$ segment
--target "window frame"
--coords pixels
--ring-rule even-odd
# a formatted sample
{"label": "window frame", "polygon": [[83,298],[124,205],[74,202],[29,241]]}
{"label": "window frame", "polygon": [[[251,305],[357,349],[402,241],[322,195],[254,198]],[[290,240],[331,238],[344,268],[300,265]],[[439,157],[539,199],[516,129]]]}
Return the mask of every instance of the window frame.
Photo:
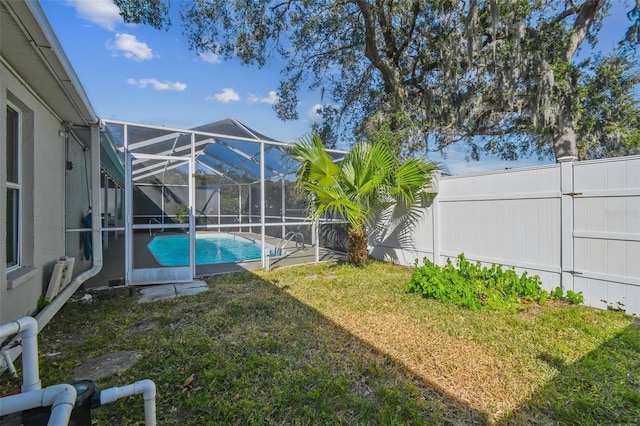
{"label": "window frame", "polygon": [[[8,214],[6,227],[7,235],[7,249],[8,247],[9,239],[15,238],[14,244],[15,248],[11,256],[15,258],[10,265],[9,261],[9,251],[7,250],[6,257],[6,271],[9,272],[19,269],[22,265],[22,240],[23,236],[22,227],[23,200],[22,177],[23,162],[22,153],[22,110],[12,103],[7,100],[6,107],[6,114],[5,125],[9,117],[9,110],[12,110],[15,115],[17,123],[15,123],[16,131],[12,142],[9,139],[9,125],[5,130],[6,134],[5,139],[7,154],[10,143],[14,144],[15,152],[13,161],[17,162],[14,167],[17,182],[10,180],[6,175],[6,194],[5,213],[8,213],[9,203],[9,192],[14,190],[17,195],[17,210],[12,224],[10,224]],[[9,234],[9,227],[16,229],[15,236]],[[5,170],[9,170],[8,163]],[[6,158],[7,162],[11,159]]]}

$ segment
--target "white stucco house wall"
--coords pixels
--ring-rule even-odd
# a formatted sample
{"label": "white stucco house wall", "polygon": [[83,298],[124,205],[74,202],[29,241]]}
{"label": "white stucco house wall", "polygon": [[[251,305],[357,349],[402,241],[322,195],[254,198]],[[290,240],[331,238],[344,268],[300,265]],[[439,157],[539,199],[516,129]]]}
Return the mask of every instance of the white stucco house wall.
{"label": "white stucco house wall", "polygon": [[[92,258],[85,259],[80,241],[83,233],[66,233],[67,228],[79,228],[79,222],[92,204],[100,212],[99,120],[89,102],[86,94],[38,3],[30,1],[0,0],[0,180],[0,325],[26,315],[35,315],[41,329],[86,279],[100,270],[101,260],[100,243],[95,246]],[[75,259],[71,283],[53,299],[51,304],[42,310],[37,309],[38,298],[46,294],[55,265],[64,257]],[[94,241],[99,239],[99,213],[92,223]]]}

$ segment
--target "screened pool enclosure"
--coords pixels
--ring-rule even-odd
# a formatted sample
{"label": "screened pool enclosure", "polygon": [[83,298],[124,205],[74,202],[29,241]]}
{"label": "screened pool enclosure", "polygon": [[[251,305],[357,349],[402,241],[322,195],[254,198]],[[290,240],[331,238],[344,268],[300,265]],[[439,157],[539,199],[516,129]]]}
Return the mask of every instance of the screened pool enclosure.
{"label": "screened pool enclosure", "polygon": [[[103,244],[109,245],[109,238],[124,238],[124,278],[126,284],[139,284],[190,281],[196,276],[219,272],[222,263],[253,261],[265,268],[275,258],[299,249],[311,250],[317,261],[321,247],[344,251],[346,236],[341,221],[326,219],[317,227],[306,218],[306,202],[295,189],[295,175],[298,165],[287,156],[288,145],[254,131],[233,119],[227,119],[188,130],[153,126],[116,121],[104,120],[102,131],[101,167],[104,178],[102,215],[104,223]],[[166,250],[179,250],[179,260],[166,261]],[[211,235],[225,235],[220,245],[210,245]],[[342,152],[334,151],[330,153],[338,161]],[[159,246],[166,247],[162,253],[156,252]],[[253,244],[253,248],[245,248],[245,243]],[[207,250],[211,255],[200,253]]]}

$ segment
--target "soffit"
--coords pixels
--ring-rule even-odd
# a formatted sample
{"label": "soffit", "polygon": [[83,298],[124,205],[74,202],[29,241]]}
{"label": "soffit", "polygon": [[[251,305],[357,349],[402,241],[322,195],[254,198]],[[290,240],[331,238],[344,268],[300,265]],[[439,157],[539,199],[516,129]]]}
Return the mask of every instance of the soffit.
{"label": "soffit", "polygon": [[0,0],[0,55],[6,63],[48,106],[61,120],[84,126],[93,124],[97,124],[98,120],[78,79],[64,52],[37,2],[10,1]]}

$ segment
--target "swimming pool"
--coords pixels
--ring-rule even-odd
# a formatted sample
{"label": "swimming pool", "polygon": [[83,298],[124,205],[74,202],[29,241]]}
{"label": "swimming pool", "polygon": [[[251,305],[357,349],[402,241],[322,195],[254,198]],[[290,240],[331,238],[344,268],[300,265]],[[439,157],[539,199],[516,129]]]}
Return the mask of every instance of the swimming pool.
{"label": "swimming pool", "polygon": [[[196,265],[236,262],[251,260],[257,260],[261,258],[261,247],[260,242],[240,236],[222,233],[220,234],[202,234],[196,235]],[[189,264],[189,235],[167,235],[163,236],[157,236],[146,246],[160,264],[164,266],[185,266]],[[275,248],[267,243],[266,247],[271,251]]]}

